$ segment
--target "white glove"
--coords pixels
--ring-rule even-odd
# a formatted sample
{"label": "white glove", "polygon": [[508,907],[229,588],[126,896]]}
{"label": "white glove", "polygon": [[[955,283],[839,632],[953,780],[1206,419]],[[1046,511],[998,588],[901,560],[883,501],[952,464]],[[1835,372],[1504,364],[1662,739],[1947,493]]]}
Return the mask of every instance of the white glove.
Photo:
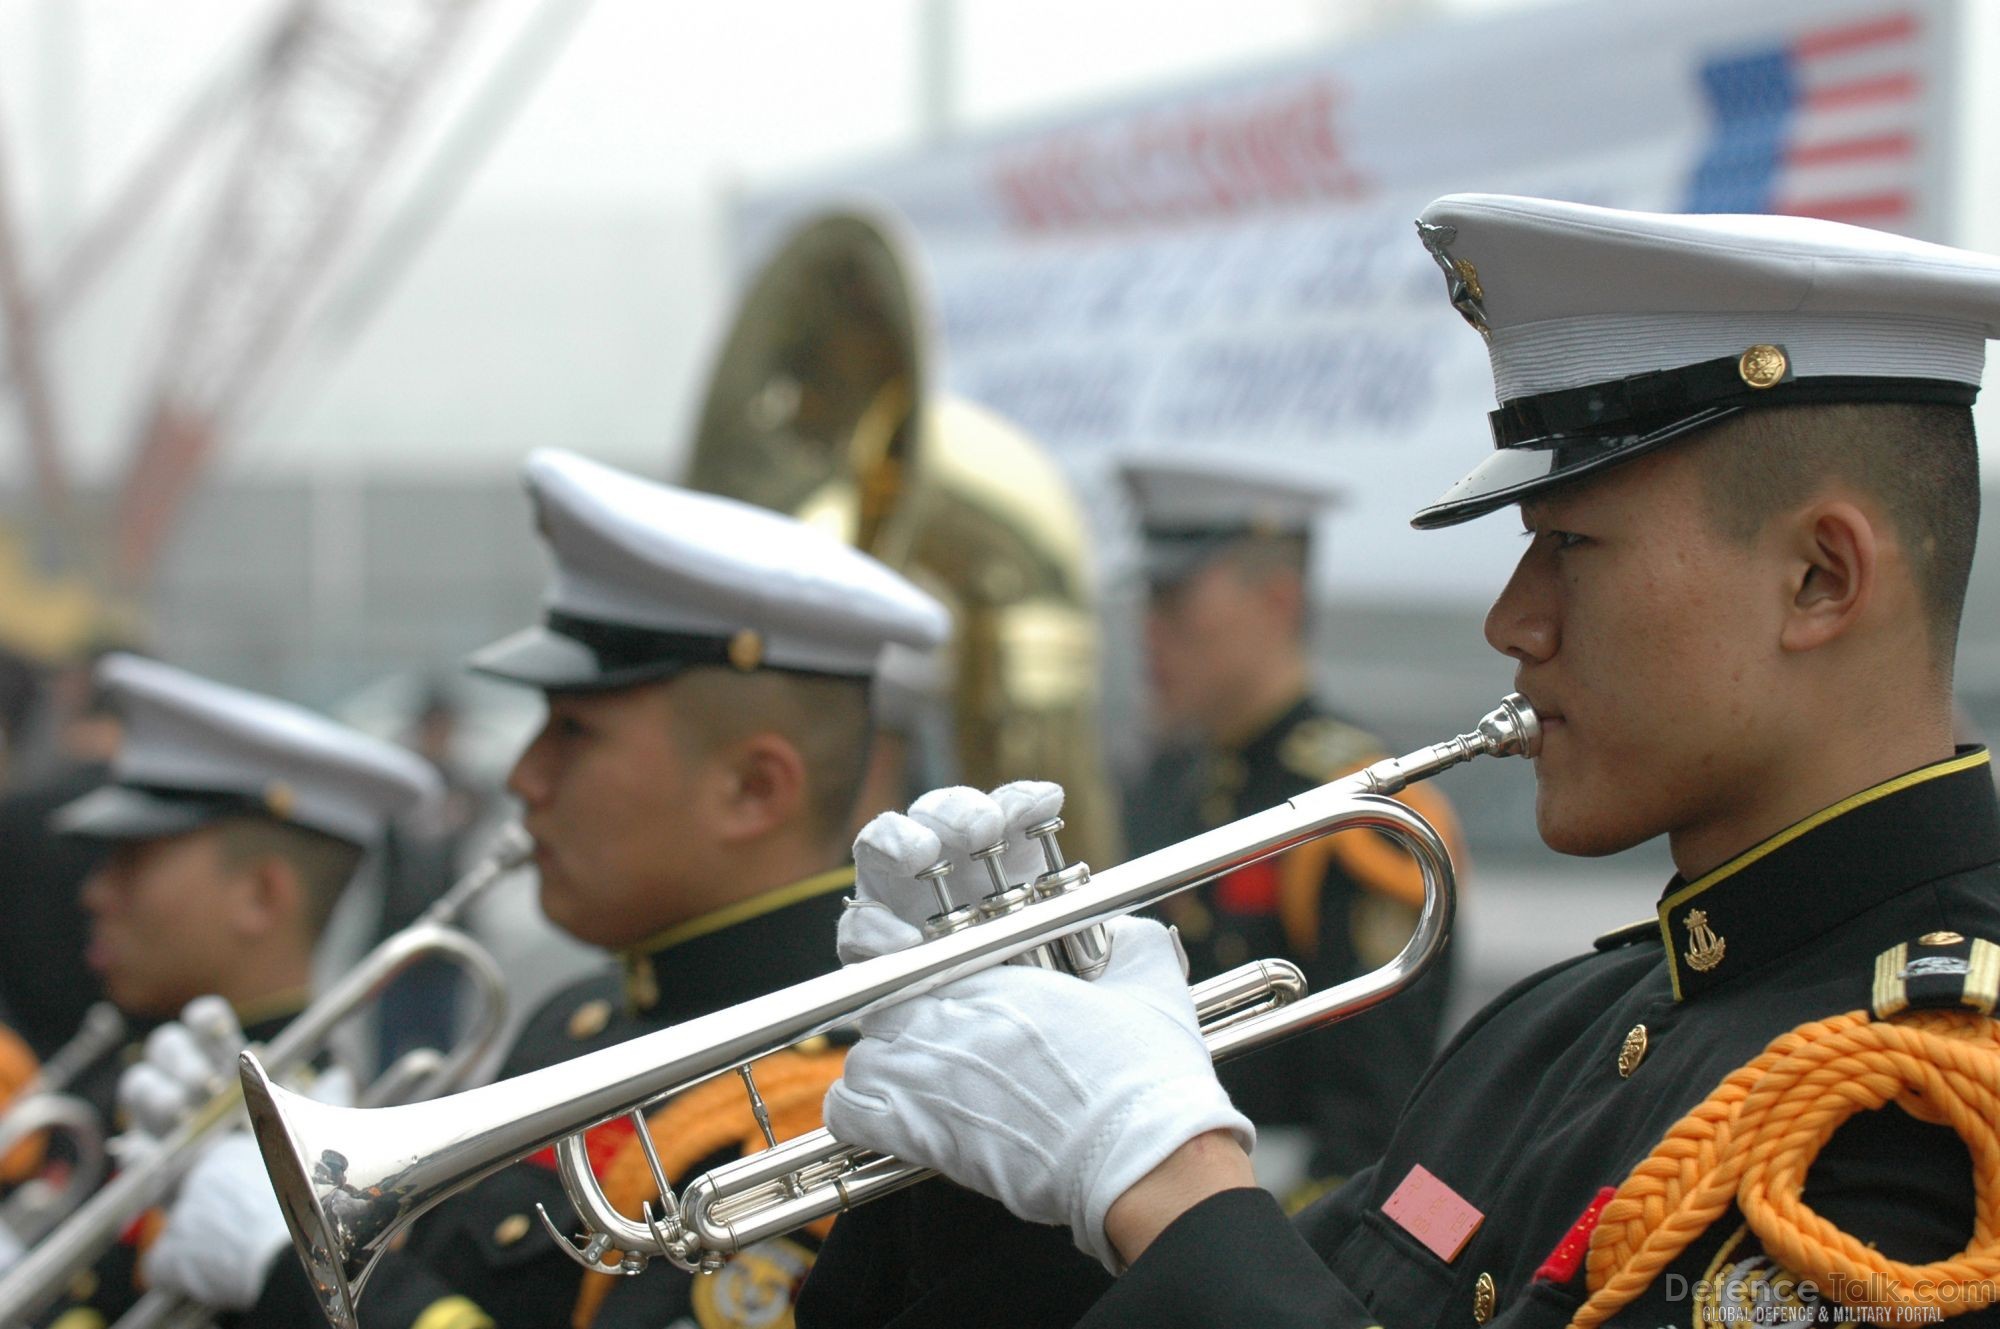
{"label": "white glove", "polygon": [[[862,1018],[862,1037],[825,1101],[825,1123],[837,1137],[937,1170],[997,1200],[1026,1220],[1070,1225],[1076,1243],[1115,1273],[1121,1266],[1102,1226],[1111,1204],[1183,1143],[1210,1130],[1227,1129],[1249,1150],[1255,1131],[1221,1089],[1199,1032],[1177,940],[1156,922],[1121,918],[1108,925],[1113,942],[1109,967],[1095,982],[1023,965],[990,969]],[[968,790],[948,790],[918,801],[931,826],[886,813],[865,827],[855,846],[858,896],[899,920],[908,945],[919,936],[913,922],[936,906],[914,874],[944,853],[956,857],[991,842],[993,823],[1031,824],[1050,815],[1045,794],[1008,794],[1006,807]],[[888,925],[854,926],[842,918],[843,958],[866,959],[861,942],[898,936]]]}
{"label": "white glove", "polygon": [[248,1132],[232,1131],[206,1150],[186,1176],[160,1235],[143,1256],[140,1269],[151,1287],[182,1295],[219,1310],[242,1311],[256,1303],[271,1263],[290,1242],[289,1233],[254,1138]]}
{"label": "white glove", "polygon": [[[241,1311],[255,1305],[273,1262],[292,1241],[255,1137],[246,1130],[232,1130],[208,1147],[183,1180],[157,1240],[146,1250],[140,1270],[151,1287],[179,1294],[218,1310]],[[306,1090],[317,1102],[350,1106],[356,1093],[352,1075],[338,1067],[319,1075]]]}
{"label": "white glove", "polygon": [[921,924],[937,910],[936,892],[927,885],[909,886],[915,872],[948,856],[952,868],[942,884],[954,904],[970,904],[995,888],[988,870],[969,855],[1003,839],[1007,847],[999,862],[1009,886],[1030,882],[1047,870],[1042,850],[1023,831],[1059,814],[1065,793],[1058,783],[1018,781],[996,788],[990,796],[964,786],[937,789],[916,800],[906,816],[886,812],[873,820],[855,841],[856,891],[840,918],[837,945],[841,960],[846,964],[904,948],[922,941]]}
{"label": "white glove", "polygon": [[212,995],[195,998],[183,1010],[179,1021],[161,1025],[146,1038],[143,1058],[122,1072],[117,1089],[117,1107],[128,1128],[112,1142],[112,1150],[122,1167],[135,1167],[158,1151],[160,1143],[195,1110],[236,1079],[236,1059],[246,1040],[227,1001]]}

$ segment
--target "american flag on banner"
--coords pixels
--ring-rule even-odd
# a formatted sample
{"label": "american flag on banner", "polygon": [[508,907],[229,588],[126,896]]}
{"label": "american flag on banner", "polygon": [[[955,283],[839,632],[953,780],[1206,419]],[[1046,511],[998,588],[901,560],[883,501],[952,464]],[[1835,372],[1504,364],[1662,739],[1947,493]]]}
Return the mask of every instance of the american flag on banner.
{"label": "american flag on banner", "polygon": [[1684,210],[1694,212],[1763,212],[1812,216],[1897,230],[1910,222],[1919,183],[1924,78],[1920,17],[1913,11],[1893,11],[1871,18],[1807,30],[1781,45],[1732,51],[1703,63],[1699,76],[1713,119],[1712,136],[1692,179]]}

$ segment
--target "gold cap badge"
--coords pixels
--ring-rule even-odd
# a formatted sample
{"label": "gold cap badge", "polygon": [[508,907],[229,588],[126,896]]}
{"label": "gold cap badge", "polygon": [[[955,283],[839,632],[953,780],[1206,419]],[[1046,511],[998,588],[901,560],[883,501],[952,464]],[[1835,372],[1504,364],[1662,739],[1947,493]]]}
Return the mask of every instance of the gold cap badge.
{"label": "gold cap badge", "polygon": [[763,645],[760,633],[750,629],[743,629],[733,635],[727,645],[726,652],[729,663],[739,671],[748,672],[757,668],[761,663],[763,656]]}
{"label": "gold cap badge", "polygon": [[296,794],[289,784],[280,780],[273,780],[265,786],[263,800],[267,811],[273,816],[280,819],[290,819],[296,808]]}
{"label": "gold cap badge", "polygon": [[1476,268],[1468,261],[1454,257],[1448,251],[1448,246],[1456,242],[1458,233],[1455,227],[1430,224],[1419,220],[1416,224],[1420,240],[1447,278],[1448,299],[1467,321],[1483,335],[1491,332],[1483,305],[1484,292]]}
{"label": "gold cap badge", "polygon": [[1769,344],[1758,344],[1747,348],[1738,359],[1739,376],[1752,389],[1764,389],[1774,386],[1784,379],[1789,369],[1787,356],[1780,347]]}

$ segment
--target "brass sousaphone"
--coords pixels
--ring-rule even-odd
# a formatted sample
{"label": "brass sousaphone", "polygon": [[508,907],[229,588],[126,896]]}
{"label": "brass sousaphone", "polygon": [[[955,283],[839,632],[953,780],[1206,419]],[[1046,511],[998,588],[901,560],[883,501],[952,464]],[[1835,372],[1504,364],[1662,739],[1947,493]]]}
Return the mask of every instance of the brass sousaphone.
{"label": "brass sousaphone", "polygon": [[1067,788],[1065,839],[1092,862],[1119,858],[1114,804],[1097,730],[1098,633],[1085,516],[1061,471],[1029,437],[985,409],[935,391],[926,308],[905,252],[884,221],[854,212],[829,212],[801,222],[751,279],[713,369],[686,473],[687,485],[785,512],[828,529],[919,582],[953,611],[954,631],[943,673],[950,701],[952,770],[926,772],[928,783],[959,782],[986,789],[1014,778],[1055,779]]}

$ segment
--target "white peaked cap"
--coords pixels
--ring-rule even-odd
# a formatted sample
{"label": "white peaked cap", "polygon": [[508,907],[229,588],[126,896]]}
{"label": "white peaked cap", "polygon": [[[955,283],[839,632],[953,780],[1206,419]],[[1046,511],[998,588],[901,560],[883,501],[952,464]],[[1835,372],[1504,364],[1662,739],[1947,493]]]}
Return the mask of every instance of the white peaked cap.
{"label": "white peaked cap", "polygon": [[1157,583],[1174,583],[1237,540],[1254,535],[1309,536],[1319,518],[1339,507],[1345,491],[1327,466],[1299,459],[1236,453],[1195,452],[1131,455],[1118,462],[1120,475],[1138,513],[1148,576]]}
{"label": "white peaked cap", "polygon": [[1624,460],[1748,410],[1791,404],[1858,402],[1970,404],[1980,384],[1987,340],[2000,332],[2000,259],[1845,224],[1795,216],[1646,214],[1512,195],[1459,194],[1437,199],[1418,218],[1419,237],[1445,274],[1448,299],[1486,338],[1499,408],[1491,417],[1497,452],[1414,519],[1417,526],[1449,525],[1506,505],[1549,486]]}
{"label": "white peaked cap", "polygon": [[226,816],[257,815],[315,830],[364,847],[375,845],[392,822],[442,797],[442,780],[428,762],[395,744],[375,739],[296,705],[218,683],[150,659],[115,653],[98,662],[95,678],[122,716],[123,736],[107,785],[58,809],[52,823],[61,832],[106,839],[137,839],[179,834]]}
{"label": "white peaked cap", "polygon": [[470,663],[479,671],[549,690],[607,689],[668,677],[690,666],[715,665],[747,670],[766,668],[868,678],[889,643],[926,651],[947,639],[951,618],[941,603],[877,560],[798,520],[737,501],[647,481],[565,451],[537,450],[526,461],[523,473],[556,569],[545,599],[545,621],[484,649]]}

